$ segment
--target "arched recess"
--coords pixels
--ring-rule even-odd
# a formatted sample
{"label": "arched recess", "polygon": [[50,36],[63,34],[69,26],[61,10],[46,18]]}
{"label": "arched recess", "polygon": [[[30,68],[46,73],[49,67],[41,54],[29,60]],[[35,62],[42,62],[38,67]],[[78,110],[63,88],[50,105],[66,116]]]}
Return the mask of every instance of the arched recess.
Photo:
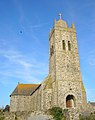
{"label": "arched recess", "polygon": [[71,108],[76,107],[76,100],[74,96],[72,95],[67,95],[66,100],[66,108]]}

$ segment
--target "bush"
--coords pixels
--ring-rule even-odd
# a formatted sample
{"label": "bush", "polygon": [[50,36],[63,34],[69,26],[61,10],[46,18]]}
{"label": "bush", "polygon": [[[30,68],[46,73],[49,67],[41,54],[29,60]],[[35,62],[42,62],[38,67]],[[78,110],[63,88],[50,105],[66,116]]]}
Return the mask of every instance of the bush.
{"label": "bush", "polygon": [[4,120],[5,119],[4,114],[1,110],[0,115],[0,120]]}
{"label": "bush", "polygon": [[62,108],[58,107],[54,107],[49,110],[49,111],[52,116],[53,116],[54,120],[62,120],[64,117],[64,120],[65,120],[64,114],[63,113]]}

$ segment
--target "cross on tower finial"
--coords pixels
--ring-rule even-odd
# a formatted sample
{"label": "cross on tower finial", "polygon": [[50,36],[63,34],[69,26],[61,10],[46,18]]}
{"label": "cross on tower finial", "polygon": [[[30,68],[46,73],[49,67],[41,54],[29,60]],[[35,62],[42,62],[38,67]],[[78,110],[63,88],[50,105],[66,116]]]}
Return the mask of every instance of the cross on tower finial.
{"label": "cross on tower finial", "polygon": [[58,15],[60,18],[61,20],[62,18],[62,14],[60,12]]}

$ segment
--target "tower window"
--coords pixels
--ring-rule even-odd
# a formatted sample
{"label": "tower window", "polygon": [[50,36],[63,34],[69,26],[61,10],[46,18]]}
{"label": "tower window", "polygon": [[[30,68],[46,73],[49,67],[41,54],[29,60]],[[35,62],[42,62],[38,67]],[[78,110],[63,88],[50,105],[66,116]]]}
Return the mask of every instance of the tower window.
{"label": "tower window", "polygon": [[64,49],[65,51],[65,40],[62,40],[63,51]]}
{"label": "tower window", "polygon": [[54,48],[52,44],[52,47],[50,49],[50,54],[52,57],[53,52],[54,54]]}
{"label": "tower window", "polygon": [[69,40],[68,43],[68,50],[71,51],[71,44]]}

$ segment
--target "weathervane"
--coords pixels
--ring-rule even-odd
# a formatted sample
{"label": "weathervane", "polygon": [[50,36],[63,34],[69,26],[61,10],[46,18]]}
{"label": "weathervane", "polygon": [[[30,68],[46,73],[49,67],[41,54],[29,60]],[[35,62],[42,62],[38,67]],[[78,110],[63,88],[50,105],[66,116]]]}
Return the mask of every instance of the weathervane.
{"label": "weathervane", "polygon": [[62,14],[60,12],[58,15],[60,18],[61,20],[62,18]]}

